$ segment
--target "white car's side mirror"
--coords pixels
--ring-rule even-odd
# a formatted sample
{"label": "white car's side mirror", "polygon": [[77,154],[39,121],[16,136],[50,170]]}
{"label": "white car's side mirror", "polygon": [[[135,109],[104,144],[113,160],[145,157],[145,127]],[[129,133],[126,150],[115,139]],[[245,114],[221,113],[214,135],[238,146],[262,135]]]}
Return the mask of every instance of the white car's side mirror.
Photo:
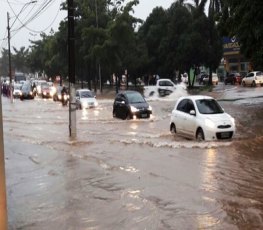
{"label": "white car's side mirror", "polygon": [[195,110],[191,110],[190,112],[190,116],[191,115],[195,116],[196,114]]}

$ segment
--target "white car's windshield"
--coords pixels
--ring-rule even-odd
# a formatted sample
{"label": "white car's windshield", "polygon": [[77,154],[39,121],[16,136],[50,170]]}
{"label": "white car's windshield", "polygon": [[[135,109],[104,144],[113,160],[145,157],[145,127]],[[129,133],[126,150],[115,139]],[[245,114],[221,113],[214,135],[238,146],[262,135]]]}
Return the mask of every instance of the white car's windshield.
{"label": "white car's windshield", "polygon": [[203,99],[199,100],[196,100],[196,104],[200,113],[203,114],[217,114],[224,113],[223,109],[221,107],[217,102],[216,100],[212,99]]}
{"label": "white car's windshield", "polygon": [[90,98],[95,97],[91,94],[93,93],[89,91],[82,91],[84,92],[80,92],[81,99],[82,98]]}

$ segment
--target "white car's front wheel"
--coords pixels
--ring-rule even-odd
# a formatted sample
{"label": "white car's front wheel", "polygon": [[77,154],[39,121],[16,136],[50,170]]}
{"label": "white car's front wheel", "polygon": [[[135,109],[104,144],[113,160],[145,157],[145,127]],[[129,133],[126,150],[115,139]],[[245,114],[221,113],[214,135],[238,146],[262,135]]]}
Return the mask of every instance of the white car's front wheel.
{"label": "white car's front wheel", "polygon": [[170,127],[170,132],[173,134],[177,133],[176,132],[176,127],[174,123],[172,123]]}
{"label": "white car's front wheel", "polygon": [[202,128],[198,128],[197,132],[196,133],[196,140],[199,141],[204,141],[205,139],[204,134]]}

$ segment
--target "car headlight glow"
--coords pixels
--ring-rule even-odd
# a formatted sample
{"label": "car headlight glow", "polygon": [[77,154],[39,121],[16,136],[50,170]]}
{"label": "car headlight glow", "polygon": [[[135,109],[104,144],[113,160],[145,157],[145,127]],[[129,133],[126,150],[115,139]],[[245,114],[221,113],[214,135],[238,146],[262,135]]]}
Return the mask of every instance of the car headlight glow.
{"label": "car headlight glow", "polygon": [[96,100],[94,103],[95,108],[97,105],[98,107],[98,102]]}
{"label": "car headlight glow", "polygon": [[151,111],[152,111],[152,107],[150,106],[147,108]]}
{"label": "car headlight glow", "polygon": [[81,103],[82,107],[86,107],[85,108],[89,105],[88,104],[87,102],[83,102]]}
{"label": "car headlight glow", "polygon": [[132,106],[130,106],[131,112],[134,113],[139,111],[136,107]]}
{"label": "car headlight glow", "polygon": [[205,119],[205,125],[210,128],[215,128],[215,123],[209,119]]}
{"label": "car headlight glow", "polygon": [[230,119],[233,125],[235,125],[235,119],[232,117],[230,117]]}

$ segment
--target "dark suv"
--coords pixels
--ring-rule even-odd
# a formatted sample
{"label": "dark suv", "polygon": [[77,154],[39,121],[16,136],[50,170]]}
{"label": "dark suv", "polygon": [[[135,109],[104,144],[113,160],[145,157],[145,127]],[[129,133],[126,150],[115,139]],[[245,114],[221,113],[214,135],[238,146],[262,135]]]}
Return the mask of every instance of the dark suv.
{"label": "dark suv", "polygon": [[226,75],[224,82],[226,86],[228,83],[229,83],[233,85],[237,83],[240,84],[241,84],[241,77],[239,73],[230,73],[227,77]]}

